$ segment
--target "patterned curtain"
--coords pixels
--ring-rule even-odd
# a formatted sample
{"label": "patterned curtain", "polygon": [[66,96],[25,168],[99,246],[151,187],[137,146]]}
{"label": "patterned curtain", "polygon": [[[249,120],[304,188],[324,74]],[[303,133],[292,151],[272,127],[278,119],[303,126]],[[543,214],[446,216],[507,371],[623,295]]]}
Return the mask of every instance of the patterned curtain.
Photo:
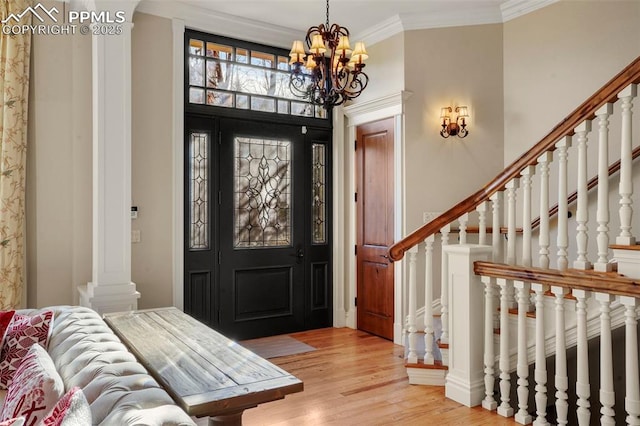
{"label": "patterned curtain", "polygon": [[[6,35],[3,30],[0,35],[0,84],[2,95],[0,102],[0,309],[7,309],[19,307],[23,293],[24,277],[23,267],[24,261],[25,178],[27,123],[27,114],[31,37],[31,33]],[[0,0],[0,16],[3,21],[10,13],[19,14],[32,4],[30,0]],[[31,24],[31,14],[27,13],[20,20],[20,25]]]}

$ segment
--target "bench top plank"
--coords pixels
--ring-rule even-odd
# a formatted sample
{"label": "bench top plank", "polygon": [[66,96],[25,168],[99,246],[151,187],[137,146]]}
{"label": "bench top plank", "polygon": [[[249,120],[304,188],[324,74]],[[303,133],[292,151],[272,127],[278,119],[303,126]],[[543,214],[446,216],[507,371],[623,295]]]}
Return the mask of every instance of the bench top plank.
{"label": "bench top plank", "polygon": [[265,402],[283,398],[288,394],[303,391],[303,384],[299,379],[175,308],[162,308],[129,312],[104,314],[105,320],[123,342],[153,376],[188,414],[196,416],[217,415],[249,408]]}

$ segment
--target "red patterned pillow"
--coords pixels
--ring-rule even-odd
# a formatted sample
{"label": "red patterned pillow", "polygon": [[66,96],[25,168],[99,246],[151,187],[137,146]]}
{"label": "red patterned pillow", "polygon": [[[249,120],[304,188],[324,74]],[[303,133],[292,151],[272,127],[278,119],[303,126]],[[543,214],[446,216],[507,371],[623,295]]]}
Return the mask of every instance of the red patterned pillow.
{"label": "red patterned pillow", "polygon": [[15,313],[15,311],[11,310],[13,311],[4,311],[0,312],[0,345],[2,345],[4,341],[4,339],[7,329],[13,318]]}
{"label": "red patterned pillow", "polygon": [[14,315],[13,320],[8,326],[0,357],[0,388],[8,388],[17,369],[22,359],[27,353],[29,349],[33,344],[38,343],[46,348],[49,340],[51,328],[50,326],[53,320],[53,311],[44,311],[32,316],[26,316],[18,314]]}
{"label": "red patterned pillow", "polygon": [[91,414],[89,405],[82,391],[79,387],[73,387],[64,395],[42,421],[42,425],[47,426],[66,426],[89,425],[92,423],[91,418]]}
{"label": "red patterned pillow", "polygon": [[49,411],[53,410],[58,400],[64,395],[64,385],[61,378],[55,369],[54,363],[44,348],[38,344],[33,344],[15,372],[13,380],[8,389],[5,401],[0,414],[0,422],[23,415],[26,425],[39,425]]}

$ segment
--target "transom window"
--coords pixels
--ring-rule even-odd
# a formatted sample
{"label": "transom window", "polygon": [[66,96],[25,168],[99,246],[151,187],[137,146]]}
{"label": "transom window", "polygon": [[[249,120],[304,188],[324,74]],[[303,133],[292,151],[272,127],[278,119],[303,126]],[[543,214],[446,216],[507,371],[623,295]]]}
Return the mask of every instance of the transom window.
{"label": "transom window", "polygon": [[289,88],[290,72],[289,58],[286,50],[272,48],[256,49],[243,47],[228,38],[218,42],[216,37],[187,33],[188,93],[188,103],[248,110],[305,117],[327,118],[326,110],[296,97]]}

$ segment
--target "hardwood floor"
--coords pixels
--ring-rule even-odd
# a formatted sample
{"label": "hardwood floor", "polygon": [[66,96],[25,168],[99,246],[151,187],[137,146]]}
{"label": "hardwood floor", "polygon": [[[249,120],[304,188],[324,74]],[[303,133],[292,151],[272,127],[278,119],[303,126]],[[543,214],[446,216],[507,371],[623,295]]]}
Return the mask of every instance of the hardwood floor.
{"label": "hardwood floor", "polygon": [[409,385],[404,367],[403,348],[383,339],[356,330],[328,328],[314,331],[290,334],[295,338],[316,348],[313,352],[271,359],[274,363],[303,380],[305,388],[303,392],[287,396],[284,400],[268,403],[245,411],[242,422],[246,425],[467,425],[515,425],[514,420],[500,417],[479,407],[468,408],[444,397],[444,388]]}

